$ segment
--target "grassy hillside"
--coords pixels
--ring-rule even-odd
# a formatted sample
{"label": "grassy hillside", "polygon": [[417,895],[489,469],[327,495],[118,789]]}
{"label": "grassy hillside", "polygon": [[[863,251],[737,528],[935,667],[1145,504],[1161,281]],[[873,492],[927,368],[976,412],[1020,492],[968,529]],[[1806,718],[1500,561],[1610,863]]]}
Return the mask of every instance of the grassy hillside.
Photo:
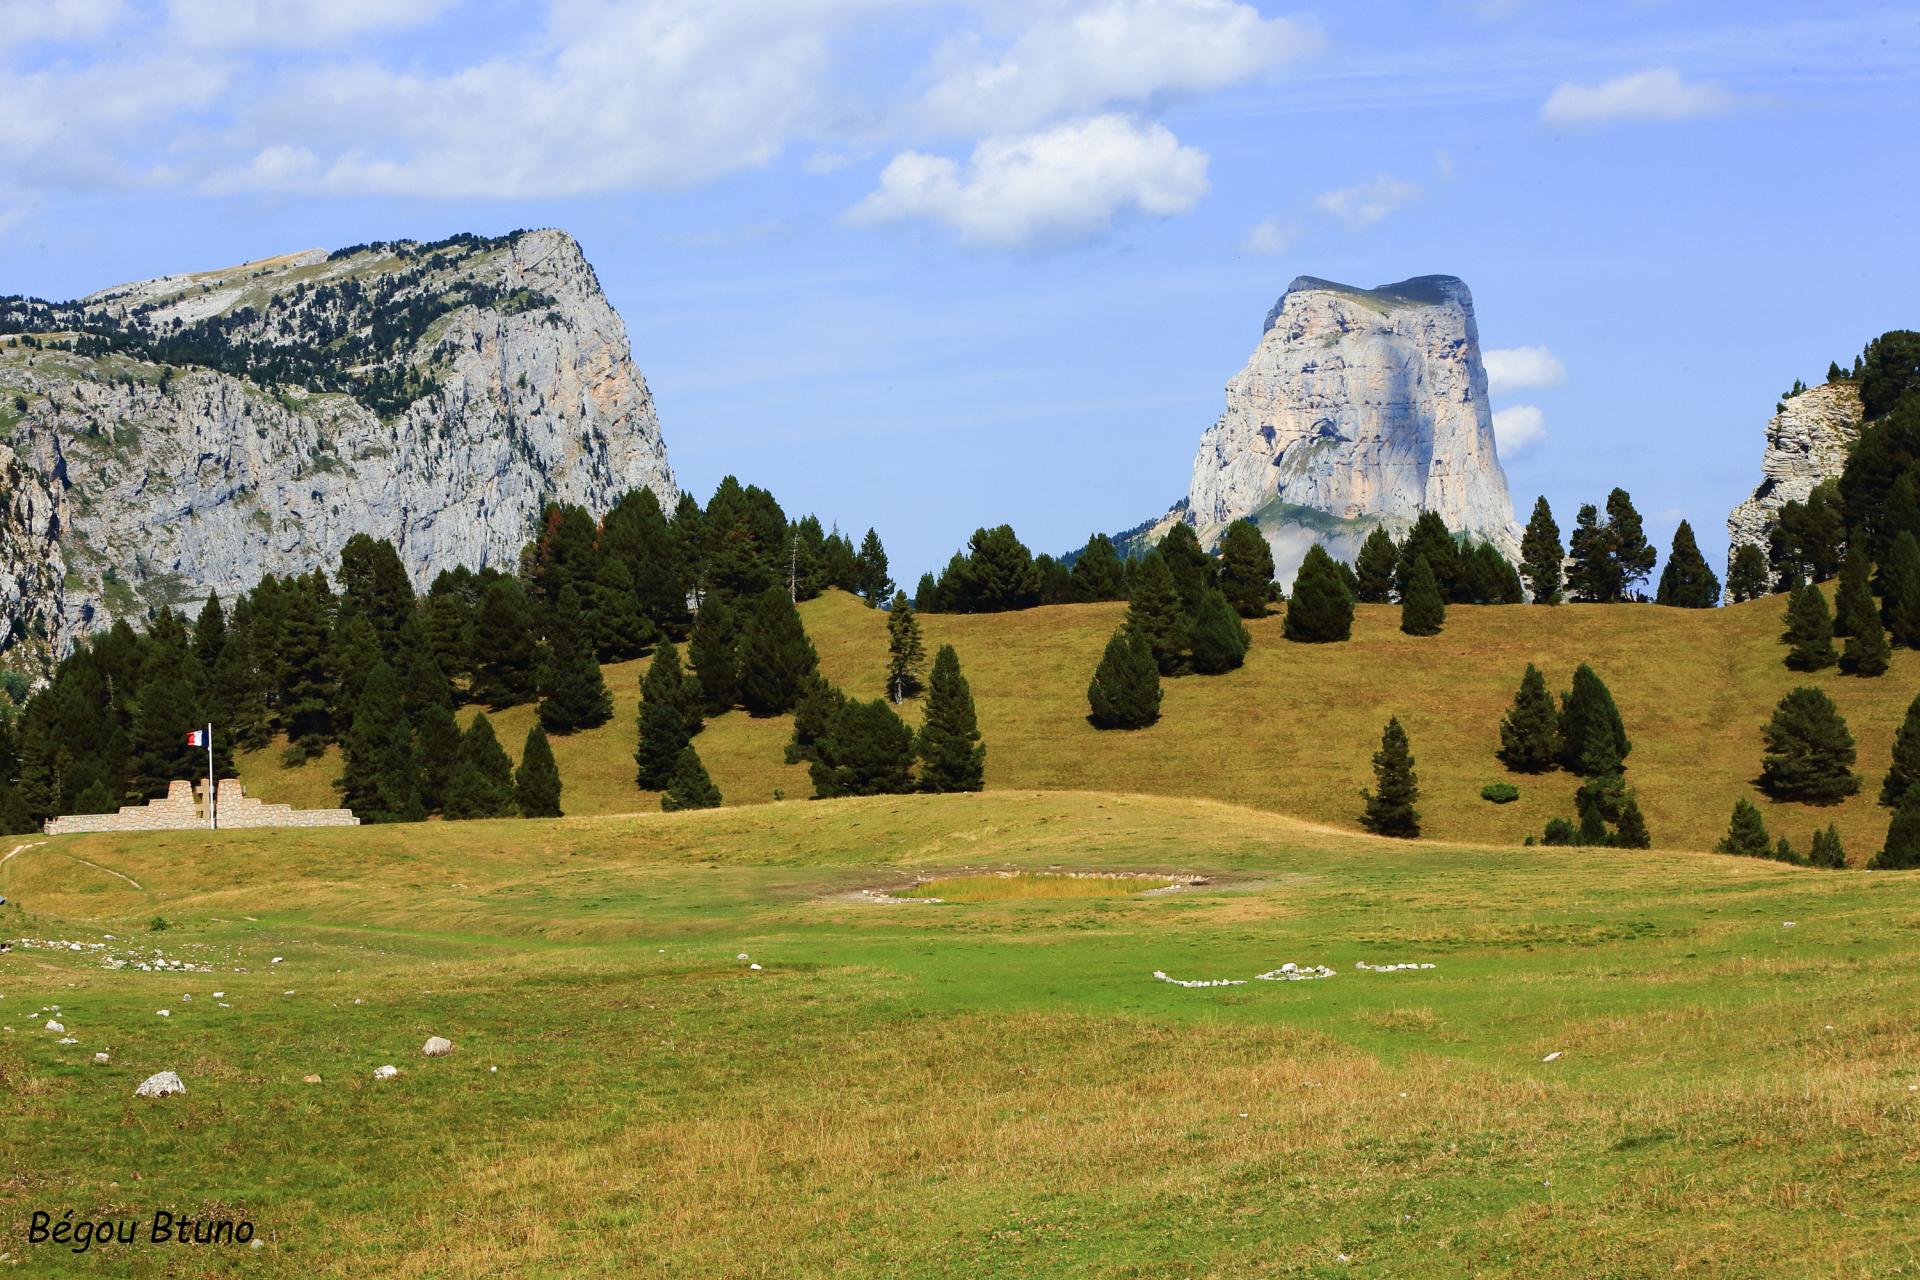
{"label": "grassy hillside", "polygon": [[[1244,669],[1226,676],[1168,681],[1161,724],[1137,733],[1097,732],[1086,723],[1085,686],[1124,604],[1077,605],[993,615],[924,617],[927,645],[954,644],[972,685],[988,750],[988,788],[1081,789],[1212,798],[1353,829],[1382,726],[1399,714],[1417,756],[1427,833],[1445,839],[1516,845],[1557,813],[1571,817],[1576,779],[1557,773],[1535,778],[1507,775],[1494,757],[1498,724],[1529,660],[1563,690],[1580,660],[1591,662],[1613,690],[1635,746],[1628,765],[1656,842],[1664,847],[1707,849],[1723,834],[1734,799],[1744,795],[1761,804],[1770,828],[1804,849],[1815,826],[1836,823],[1856,863],[1880,846],[1888,812],[1874,804],[1895,731],[1920,684],[1920,654],[1898,650],[1890,674],[1875,680],[1791,673],[1781,664],[1781,601],[1772,599],[1707,612],[1642,606],[1452,607],[1442,636],[1416,639],[1399,633],[1397,607],[1360,606],[1352,642],[1326,647],[1282,640],[1279,614],[1250,624],[1255,641]],[[1854,730],[1866,783],[1861,796],[1833,808],[1771,804],[1751,784],[1761,765],[1760,729],[1783,693],[1803,682],[1827,689]],[[618,709],[612,724],[554,743],[570,814],[654,809],[658,799],[631,786],[634,713],[644,661],[607,669]],[[781,763],[789,720],[756,721],[737,711],[715,721],[696,743],[729,804],[809,796],[805,769]],[[885,617],[835,592],[801,607],[827,675],[861,697],[884,692]],[[284,773],[270,751],[244,761],[241,776],[262,796],[305,805],[334,803],[332,760]],[[495,716],[501,738],[516,757],[533,713],[519,707]],[[1498,807],[1478,798],[1482,785],[1501,778],[1519,785],[1521,800]]]}
{"label": "grassy hillside", "polygon": [[[0,937],[95,944],[102,952],[23,946],[0,957],[0,1214],[12,1225],[0,1247],[43,1275],[921,1277],[1037,1276],[1558,1277],[1889,1275],[1920,1266],[1913,1240],[1920,876],[1827,874],[1705,854],[1466,848],[1355,837],[1212,801],[1007,792],[741,807],[707,813],[328,830],[61,837],[0,863]],[[884,906],[853,894],[971,865],[1205,873],[1211,885],[1155,896]],[[263,1249],[25,1246],[29,1214],[148,1218],[155,1208],[252,1220]],[[1150,977],[1247,979],[1286,962],[1332,966],[1332,979],[1183,990]],[[185,974],[103,969],[101,957],[154,947],[212,970]],[[186,1097],[135,1103],[135,1083],[164,1068],[184,1076]],[[1357,963],[1430,962],[1431,970],[1370,974]],[[449,1059],[419,1056],[430,1033],[456,1041]]]}

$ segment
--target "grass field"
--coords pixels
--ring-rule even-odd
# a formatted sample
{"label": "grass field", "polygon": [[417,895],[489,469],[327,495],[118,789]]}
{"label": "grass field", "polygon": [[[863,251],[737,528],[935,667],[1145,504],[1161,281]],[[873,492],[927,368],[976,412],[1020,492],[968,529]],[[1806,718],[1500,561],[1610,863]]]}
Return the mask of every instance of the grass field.
{"label": "grass field", "polygon": [[[1528,661],[1539,665],[1556,691],[1566,688],[1579,661],[1591,662],[1613,690],[1635,745],[1628,766],[1656,845],[1708,849],[1723,835],[1736,797],[1759,802],[1771,830],[1805,850],[1815,827],[1836,823],[1852,860],[1861,864],[1883,841],[1889,812],[1874,803],[1896,730],[1920,685],[1920,652],[1896,651],[1891,672],[1874,680],[1789,672],[1783,665],[1778,598],[1716,610],[1679,610],[1651,606],[1453,607],[1442,636],[1416,639],[1399,633],[1397,607],[1361,605],[1351,642],[1322,646],[1287,643],[1277,615],[1250,624],[1255,641],[1244,668],[1224,676],[1167,681],[1161,723],[1141,732],[1097,732],[1086,723],[1085,686],[1124,605],[1065,606],[994,615],[923,617],[928,648],[953,643],[971,683],[987,748],[988,788],[1098,790],[1218,799],[1353,830],[1381,729],[1391,714],[1402,718],[1418,761],[1426,832],[1437,838],[1517,845],[1556,815],[1572,816],[1576,780],[1565,774],[1509,776],[1494,757],[1499,724]],[[1863,794],[1832,808],[1771,803],[1751,785],[1761,761],[1761,727],[1785,692],[1804,682],[1827,690],[1845,714],[1859,747]],[[657,796],[634,789],[631,758],[642,661],[606,668],[618,711],[609,725],[554,742],[569,814],[614,813],[657,808]],[[782,763],[791,721],[730,713],[715,720],[695,743],[729,804],[809,796],[806,769]],[[827,675],[861,697],[884,692],[885,616],[834,592],[801,608]],[[284,772],[270,749],[242,762],[249,789],[265,798],[312,806],[336,804],[334,758]],[[499,736],[515,756],[534,716],[523,706],[495,716]],[[1518,783],[1521,799],[1499,807],[1479,798],[1482,785],[1502,778]]]}
{"label": "grass field", "polygon": [[[0,864],[0,936],[163,949],[211,973],[102,969],[102,952],[16,946],[0,973],[0,1251],[32,1275],[923,1277],[1882,1276],[1917,1273],[1920,1193],[1920,875],[1822,873],[1696,853],[1496,849],[1373,840],[1214,801],[1002,790],[981,795],[758,805],[702,813],[327,830],[58,837]],[[1203,874],[1211,884],[1162,895],[889,906],[856,893],[927,877],[1009,868]],[[160,1209],[250,1219],[264,1248],[100,1246],[83,1255],[24,1243],[31,1212],[144,1220]],[[1286,962],[1331,965],[1332,979],[1185,990],[1150,978],[1250,978]],[[134,1085],[162,1068],[180,1072],[187,1096],[136,1103]],[[430,1033],[456,1041],[451,1058],[418,1055]],[[1435,969],[1373,974],[1354,967],[1412,960]],[[55,1015],[77,1043],[38,1029]]]}

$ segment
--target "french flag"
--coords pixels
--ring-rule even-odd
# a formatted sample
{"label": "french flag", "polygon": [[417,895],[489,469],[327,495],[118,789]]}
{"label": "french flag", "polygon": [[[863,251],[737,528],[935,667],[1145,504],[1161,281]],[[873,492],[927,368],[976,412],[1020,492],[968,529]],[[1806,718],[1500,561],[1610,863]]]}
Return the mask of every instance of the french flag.
{"label": "french flag", "polygon": [[208,745],[208,735],[205,730],[189,732],[186,736],[188,746],[203,747]]}

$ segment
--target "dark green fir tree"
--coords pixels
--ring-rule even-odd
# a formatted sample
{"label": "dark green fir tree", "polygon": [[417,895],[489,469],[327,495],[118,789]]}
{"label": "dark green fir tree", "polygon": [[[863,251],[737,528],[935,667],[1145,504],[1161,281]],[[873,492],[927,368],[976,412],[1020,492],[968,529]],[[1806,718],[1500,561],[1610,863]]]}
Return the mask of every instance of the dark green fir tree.
{"label": "dark green fir tree", "polygon": [[1759,810],[1747,799],[1741,798],[1734,804],[1728,833],[1715,847],[1716,852],[1752,857],[1767,858],[1772,856],[1773,846]]}
{"label": "dark green fir tree", "polygon": [[1770,574],[1765,553],[1757,544],[1745,543],[1735,548],[1729,561],[1727,589],[1730,602],[1737,603],[1758,599],[1769,593]]}
{"label": "dark green fir tree", "polygon": [[888,696],[895,704],[917,695],[922,690],[925,656],[924,643],[917,615],[903,592],[895,592],[888,613],[888,635],[889,653],[887,683]]}
{"label": "dark green fir tree", "polygon": [[1359,603],[1382,604],[1390,602],[1394,587],[1394,576],[1399,556],[1399,549],[1391,535],[1382,526],[1376,525],[1362,544],[1354,565],[1357,586],[1355,594]]}
{"label": "dark green fir tree", "polygon": [[1556,708],[1543,675],[1533,664],[1529,663],[1510,709],[1501,722],[1498,758],[1512,771],[1526,773],[1542,773],[1553,768],[1558,754],[1559,736]]}
{"label": "dark green fir tree", "polygon": [[413,730],[405,714],[404,695],[400,678],[389,663],[379,660],[367,674],[343,746],[342,801],[365,823],[421,821],[426,812],[421,790]]}
{"label": "dark green fir tree", "polygon": [[1131,628],[1121,627],[1110,639],[1088,689],[1091,723],[1099,729],[1136,729],[1146,727],[1158,721],[1162,694],[1159,671],[1147,641]]}
{"label": "dark green fir tree", "polygon": [[1265,616],[1275,570],[1271,547],[1256,525],[1246,519],[1231,522],[1221,539],[1218,572],[1219,586],[1229,604],[1241,618],[1257,618]]}
{"label": "dark green fir tree", "polygon": [[816,672],[807,678],[800,699],[795,708],[793,731],[785,752],[785,759],[788,764],[811,762],[819,757],[820,745],[826,738],[834,716],[846,703],[846,695]]}
{"label": "dark green fir tree", "polygon": [[924,792],[974,792],[983,788],[985,747],[981,742],[970,687],[961,670],[955,649],[944,644],[936,655],[929,684],[925,721],[916,739],[915,752],[919,762],[919,787]]}
{"label": "dark green fir tree", "polygon": [[471,649],[475,672],[471,697],[494,708],[523,704],[536,696],[539,671],[538,628],[530,602],[520,584],[510,577],[496,577],[485,586],[472,623]]}
{"label": "dark green fir tree", "polygon": [[1309,548],[1298,572],[1285,615],[1283,633],[1288,640],[1310,643],[1346,641],[1350,636],[1353,617],[1354,599],[1339,567],[1323,548],[1316,544]]}
{"label": "dark green fir tree", "polygon": [[820,742],[809,770],[817,798],[905,793],[912,790],[913,734],[883,697],[869,702],[850,699],[832,716],[826,737]]}
{"label": "dark green fir tree", "polygon": [[1806,583],[1794,596],[1787,612],[1784,640],[1789,647],[1784,663],[1790,670],[1813,671],[1833,666],[1838,661],[1833,642],[1833,623],[1824,595],[1816,584]]}
{"label": "dark green fir tree", "polygon": [[739,703],[752,715],[761,718],[791,712],[801,695],[805,677],[818,668],[817,653],[785,588],[773,587],[754,598],[741,610],[740,639],[735,653]]}
{"label": "dark green fir tree", "polygon": [[1883,848],[1870,861],[1869,868],[1873,870],[1907,870],[1920,869],[1920,787],[1911,787],[1901,798],[1891,819]]}
{"label": "dark green fir tree", "polygon": [[1660,577],[1656,595],[1657,603],[1674,607],[1697,608],[1712,608],[1718,605],[1722,587],[1701,553],[1689,523],[1683,519],[1675,531],[1668,559]]}
{"label": "dark green fir tree", "polygon": [[1890,765],[1877,800],[1882,806],[1894,807],[1908,790],[1920,783],[1920,697],[1916,697],[1910,704],[1894,739]]}
{"label": "dark green fir tree", "polygon": [[669,641],[657,646],[641,684],[642,696],[638,713],[638,743],[635,754],[637,786],[654,791],[666,787],[680,754],[702,726],[701,708],[695,683],[682,671],[677,648]]}
{"label": "dark green fir tree", "polygon": [[1408,577],[1401,607],[1401,630],[1409,636],[1431,636],[1440,634],[1444,626],[1446,605],[1431,567],[1424,557],[1416,561]]}
{"label": "dark green fir tree", "polygon": [[1852,770],[1856,757],[1856,747],[1845,721],[1827,694],[1820,689],[1804,686],[1793,690],[1781,700],[1764,732],[1765,749],[1760,780],[1762,788],[1775,799],[1818,804],[1835,804],[1859,791],[1861,780]]}
{"label": "dark green fir tree", "polygon": [[605,723],[612,715],[612,700],[595,656],[590,630],[582,611],[578,593],[571,583],[560,588],[550,618],[547,639],[539,670],[538,720],[549,732],[565,734]]}
{"label": "dark green fir tree", "polygon": [[528,732],[521,761],[515,773],[515,796],[521,815],[528,818],[552,818],[562,816],[561,801],[562,783],[545,729],[536,723]]}
{"label": "dark green fir tree", "polygon": [[1920,648],[1920,542],[1911,531],[1904,531],[1893,541],[1886,563],[1882,566],[1883,618],[1894,643],[1906,648]]}
{"label": "dark green fir tree", "polygon": [[511,761],[500,745],[486,714],[477,715],[462,736],[448,784],[444,811],[446,819],[457,820],[511,817],[518,812]]}
{"label": "dark green fir tree", "polygon": [[1140,561],[1132,578],[1126,626],[1129,630],[1145,639],[1161,674],[1172,675],[1184,669],[1189,638],[1190,618],[1165,556],[1157,549],[1150,552]]}
{"label": "dark green fir tree", "polygon": [[661,809],[666,812],[718,808],[722,803],[722,798],[695,749],[690,744],[680,751],[661,800]]}
{"label": "dark green fir tree", "polygon": [[1420,834],[1419,815],[1415,807],[1418,797],[1417,777],[1407,736],[1396,717],[1391,718],[1383,733],[1380,750],[1374,754],[1372,763],[1376,782],[1375,790],[1361,792],[1366,805],[1360,821],[1367,830],[1379,835],[1413,839]]}
{"label": "dark green fir tree", "polygon": [[1561,542],[1560,531],[1545,496],[1538,497],[1523,536],[1520,571],[1534,604],[1558,604],[1563,599],[1565,550]]}
{"label": "dark green fir tree", "polygon": [[1092,534],[1072,565],[1071,575],[1075,599],[1086,602],[1124,599],[1126,595],[1126,581],[1124,568],[1111,539],[1106,534]]}
{"label": "dark green fir tree", "polygon": [[1621,771],[1631,747],[1621,716],[1609,689],[1588,664],[1582,663],[1576,670],[1570,691],[1562,695],[1558,727],[1560,763],[1575,775],[1590,777]]}
{"label": "dark green fir tree", "polygon": [[1629,789],[1621,806],[1613,840],[1616,847],[1639,849],[1651,848],[1650,835],[1643,815],[1634,792]]}
{"label": "dark green fir tree", "polygon": [[1249,633],[1222,590],[1209,587],[1203,594],[1190,633],[1190,660],[1193,669],[1202,674],[1220,674],[1242,666],[1250,643]]}
{"label": "dark green fir tree", "polygon": [[444,810],[449,783],[458,755],[461,734],[450,707],[430,702],[418,712],[415,725],[420,794],[424,808],[431,813]]}
{"label": "dark green fir tree", "polygon": [[698,678],[706,715],[720,715],[739,701],[737,654],[740,638],[739,616],[723,595],[710,592],[703,601],[694,622],[688,646],[688,656]]}
{"label": "dark green fir tree", "polygon": [[1846,854],[1836,827],[1830,824],[1826,829],[1814,831],[1808,861],[1810,865],[1825,869],[1845,869],[1847,865]]}

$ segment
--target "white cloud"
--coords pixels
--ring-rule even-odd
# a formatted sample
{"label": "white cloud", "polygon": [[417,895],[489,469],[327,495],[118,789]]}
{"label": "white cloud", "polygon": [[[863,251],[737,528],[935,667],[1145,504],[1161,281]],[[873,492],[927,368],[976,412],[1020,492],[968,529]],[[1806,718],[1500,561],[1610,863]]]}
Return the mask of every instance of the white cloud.
{"label": "white cloud", "polygon": [[1726,113],[1739,105],[1739,97],[1718,84],[1688,81],[1672,68],[1656,68],[1629,74],[1595,85],[1563,83],[1553,91],[1541,108],[1541,119],[1547,124],[1566,127],[1592,126],[1621,121],[1673,121]]}
{"label": "white cloud", "polygon": [[921,102],[921,114],[934,128],[964,133],[1026,130],[1058,118],[1115,106],[1140,107],[1165,99],[1222,89],[1319,50],[1325,43],[1313,23],[1285,18],[1263,18],[1253,5],[1229,0],[1097,0],[1093,3],[1055,4],[997,53],[984,53],[976,35],[951,42],[936,59],[936,81]]}
{"label": "white cloud", "polygon": [[0,48],[43,41],[83,40],[102,35],[125,15],[124,0],[0,0]]}
{"label": "white cloud", "polygon": [[1397,209],[1424,196],[1427,189],[1420,183],[1382,173],[1372,180],[1350,187],[1323,193],[1315,197],[1315,204],[1324,213],[1344,223],[1351,229],[1358,230],[1375,225]]}
{"label": "white cloud", "polygon": [[1492,421],[1498,452],[1505,457],[1526,451],[1545,437],[1544,415],[1538,407],[1531,405],[1515,405],[1492,413]]}
{"label": "white cloud", "polygon": [[1106,114],[1029,134],[985,139],[975,147],[964,169],[952,158],[911,151],[896,155],[881,174],[878,188],[847,214],[858,225],[922,218],[951,226],[965,242],[1007,249],[1074,242],[1099,234],[1127,211],[1162,217],[1188,212],[1208,190],[1206,153],[1184,145],[1165,127]]}
{"label": "white cloud", "polygon": [[177,33],[187,44],[209,46],[310,46],[317,43],[329,43],[369,31],[417,26],[448,8],[455,0],[170,0],[169,13]]}
{"label": "white cloud", "polygon": [[1269,217],[1256,224],[1248,233],[1243,243],[1244,251],[1265,256],[1274,256],[1286,252],[1299,238],[1299,228],[1276,217]]}
{"label": "white cloud", "polygon": [[1497,393],[1509,390],[1558,386],[1564,379],[1565,369],[1558,357],[1545,346],[1522,347],[1486,350],[1483,354],[1483,362],[1487,373],[1490,391]]}

